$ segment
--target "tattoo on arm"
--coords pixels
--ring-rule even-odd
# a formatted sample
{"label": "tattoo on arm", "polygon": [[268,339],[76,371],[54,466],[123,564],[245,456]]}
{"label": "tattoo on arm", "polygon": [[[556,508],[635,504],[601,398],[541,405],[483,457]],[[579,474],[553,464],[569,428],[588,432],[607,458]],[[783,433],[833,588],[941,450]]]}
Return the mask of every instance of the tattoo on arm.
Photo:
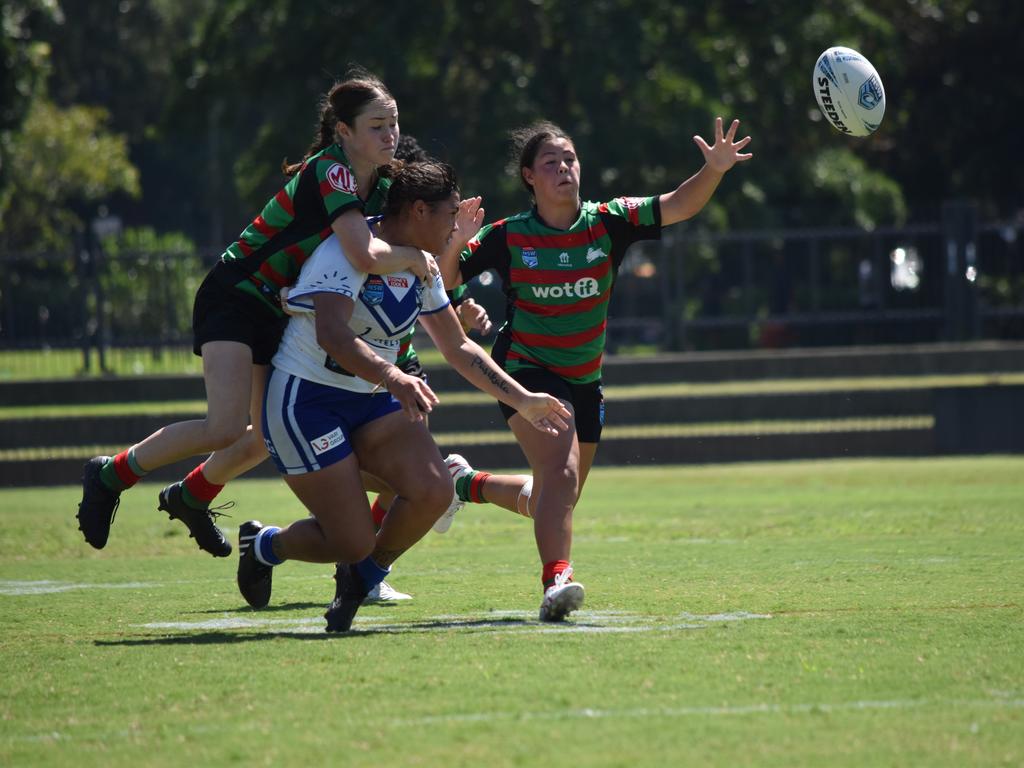
{"label": "tattoo on arm", "polygon": [[500,378],[496,369],[477,355],[475,354],[471,363],[471,367],[479,368],[492,384],[504,393],[509,394],[511,391],[507,383]]}

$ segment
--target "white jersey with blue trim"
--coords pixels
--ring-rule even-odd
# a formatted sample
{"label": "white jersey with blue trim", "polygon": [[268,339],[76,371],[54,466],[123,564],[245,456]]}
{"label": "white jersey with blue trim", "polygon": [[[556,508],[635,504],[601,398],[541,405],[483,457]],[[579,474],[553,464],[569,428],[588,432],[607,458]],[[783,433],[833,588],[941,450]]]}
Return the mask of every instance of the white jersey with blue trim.
{"label": "white jersey with blue trim", "polygon": [[272,363],[275,368],[310,381],[357,392],[371,392],[379,388],[378,382],[368,382],[351,374],[331,358],[317,342],[313,295],[319,293],[336,293],[353,299],[356,304],[348,326],[382,358],[393,363],[397,358],[400,343],[421,314],[431,314],[445,309],[450,304],[440,277],[436,276],[429,288],[412,273],[405,271],[384,275],[375,275],[359,271],[346,257],[336,236],[332,235],[320,244],[303,266],[295,286],[289,290],[286,303],[289,313],[293,313]]}

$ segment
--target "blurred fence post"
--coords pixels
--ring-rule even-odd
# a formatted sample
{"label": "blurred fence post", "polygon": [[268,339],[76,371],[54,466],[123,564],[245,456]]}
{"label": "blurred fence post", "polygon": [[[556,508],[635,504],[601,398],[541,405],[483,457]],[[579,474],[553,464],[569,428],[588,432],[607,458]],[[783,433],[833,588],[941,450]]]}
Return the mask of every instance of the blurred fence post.
{"label": "blurred fence post", "polygon": [[977,213],[976,207],[967,200],[952,200],[943,203],[941,228],[945,255],[945,313],[944,336],[946,340],[955,341],[977,338],[980,330],[980,322],[976,289],[977,269],[976,263]]}

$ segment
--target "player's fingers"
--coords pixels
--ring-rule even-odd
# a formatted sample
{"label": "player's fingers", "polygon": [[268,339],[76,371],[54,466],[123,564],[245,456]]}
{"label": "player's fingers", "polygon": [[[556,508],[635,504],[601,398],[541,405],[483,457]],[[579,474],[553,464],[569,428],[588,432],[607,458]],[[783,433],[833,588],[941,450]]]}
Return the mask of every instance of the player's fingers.
{"label": "player's fingers", "polygon": [[703,138],[699,135],[694,135],[693,139],[695,143],[701,151],[701,152],[705,154],[710,152],[711,148]]}
{"label": "player's fingers", "polygon": [[750,143],[752,139],[749,135],[739,141],[734,143],[732,147],[736,150],[739,150],[745,147]]}
{"label": "player's fingers", "polygon": [[734,119],[731,124],[729,129],[726,135],[726,139],[730,142],[734,140],[739,124],[739,119]]}
{"label": "player's fingers", "polygon": [[717,143],[723,141],[723,121],[721,117],[716,117],[715,128],[715,139]]}

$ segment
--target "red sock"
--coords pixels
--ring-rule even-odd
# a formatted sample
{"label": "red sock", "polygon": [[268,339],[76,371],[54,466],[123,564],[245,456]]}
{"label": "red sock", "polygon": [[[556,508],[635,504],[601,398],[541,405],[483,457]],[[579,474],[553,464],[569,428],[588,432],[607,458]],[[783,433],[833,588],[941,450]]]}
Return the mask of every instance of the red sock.
{"label": "red sock", "polygon": [[372,517],[375,527],[379,529],[382,524],[384,518],[387,513],[387,509],[381,506],[379,497],[376,498],[371,506],[371,511]]}
{"label": "red sock", "polygon": [[134,447],[117,454],[106,464],[101,472],[101,478],[107,481],[107,485],[113,490],[120,491],[132,487],[146,474],[138,465],[134,458]]}
{"label": "red sock", "polygon": [[205,463],[204,461],[182,480],[183,496],[186,503],[196,508],[203,509],[207,508],[212,501],[223,488],[223,485],[216,485],[208,481],[203,474]]}
{"label": "red sock", "polygon": [[487,503],[483,493],[484,485],[491,476],[491,473],[480,471],[475,472],[469,487],[469,501],[476,503]]}
{"label": "red sock", "polygon": [[569,568],[570,562],[563,560],[556,560],[548,562],[543,565],[542,576],[542,583],[545,590],[553,585],[555,581],[555,576]]}

